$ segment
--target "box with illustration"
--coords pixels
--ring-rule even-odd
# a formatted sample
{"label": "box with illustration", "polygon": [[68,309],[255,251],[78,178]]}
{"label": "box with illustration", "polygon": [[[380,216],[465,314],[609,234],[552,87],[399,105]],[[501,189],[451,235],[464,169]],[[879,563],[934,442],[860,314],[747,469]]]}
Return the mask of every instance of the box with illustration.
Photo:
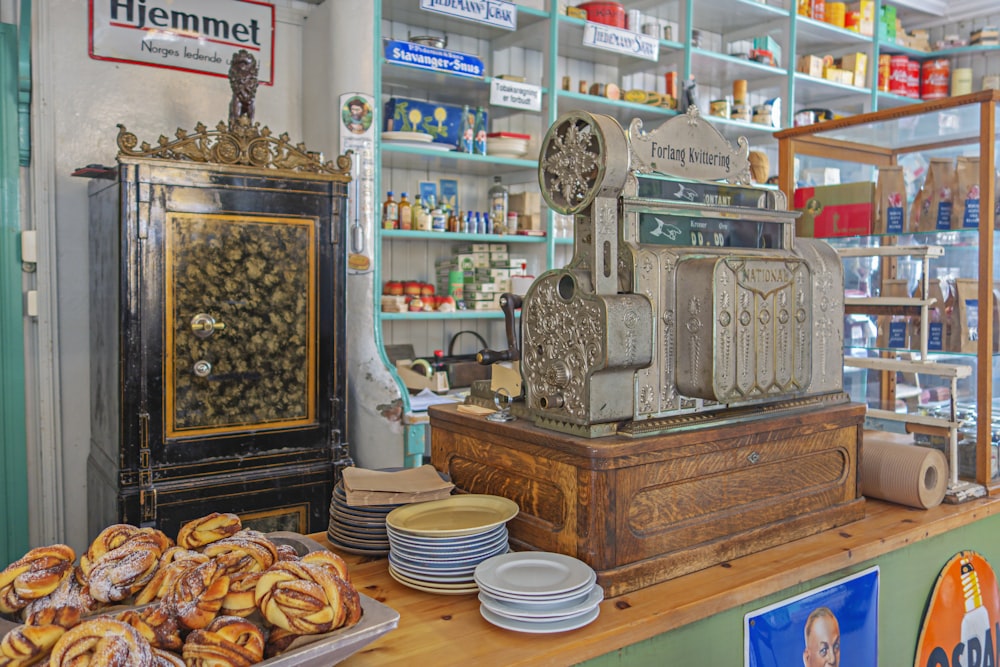
{"label": "box with illustration", "polygon": [[[385,104],[385,117],[384,131],[418,132],[430,135],[433,142],[458,147],[463,127],[467,124],[462,106],[400,97],[391,97]],[[488,128],[488,111],[484,109],[481,113],[481,121],[483,128]]]}

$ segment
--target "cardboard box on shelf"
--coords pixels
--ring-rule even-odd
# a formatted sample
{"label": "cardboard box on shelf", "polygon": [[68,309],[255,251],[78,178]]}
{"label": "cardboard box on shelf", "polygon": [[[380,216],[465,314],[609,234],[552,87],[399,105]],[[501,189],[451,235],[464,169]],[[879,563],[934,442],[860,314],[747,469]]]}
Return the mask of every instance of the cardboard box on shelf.
{"label": "cardboard box on shelf", "polygon": [[871,234],[874,208],[875,184],[870,182],[860,182],[835,185],[797,188],[794,193],[793,207],[803,212],[797,222],[797,235],[807,237],[823,237],[865,235]]}
{"label": "cardboard box on shelf", "polygon": [[852,6],[852,9],[859,12],[860,17],[859,22],[859,33],[868,36],[873,36],[874,32],[875,18],[875,5],[874,0],[861,0],[860,2]]}
{"label": "cardboard box on shelf", "polygon": [[797,71],[818,78],[822,78],[823,72],[823,58],[818,56],[806,54],[800,57],[797,66]]}
{"label": "cardboard box on shelf", "polygon": [[544,217],[539,213],[534,213],[532,214],[519,214],[519,227],[523,230],[544,230]]}
{"label": "cardboard box on shelf", "polygon": [[866,87],[867,63],[867,54],[859,52],[845,55],[841,59],[841,68],[852,73],[852,80],[850,83],[855,86],[862,87]]}
{"label": "cardboard box on shelf", "polygon": [[508,198],[508,210],[517,212],[522,216],[526,215],[539,214],[541,209],[541,197],[540,192],[511,193]]}
{"label": "cardboard box on shelf", "polygon": [[845,69],[829,66],[824,69],[824,78],[830,81],[847,85],[854,85],[854,73]]}

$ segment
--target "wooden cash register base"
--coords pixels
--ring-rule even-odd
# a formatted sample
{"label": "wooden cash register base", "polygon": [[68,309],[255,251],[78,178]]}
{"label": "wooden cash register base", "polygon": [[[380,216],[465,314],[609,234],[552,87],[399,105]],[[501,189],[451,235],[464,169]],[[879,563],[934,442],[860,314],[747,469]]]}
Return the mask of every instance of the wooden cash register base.
{"label": "wooden cash register base", "polygon": [[620,436],[586,439],[539,428],[525,419],[501,424],[459,412],[455,405],[430,408],[432,464],[449,475],[461,491],[499,495],[518,502],[520,514],[508,524],[513,548],[560,552],[581,559],[595,569],[607,596],[614,597],[863,518],[865,511],[857,474],[864,408],[860,404],[841,403],[769,415],[765,417],[638,438]]}

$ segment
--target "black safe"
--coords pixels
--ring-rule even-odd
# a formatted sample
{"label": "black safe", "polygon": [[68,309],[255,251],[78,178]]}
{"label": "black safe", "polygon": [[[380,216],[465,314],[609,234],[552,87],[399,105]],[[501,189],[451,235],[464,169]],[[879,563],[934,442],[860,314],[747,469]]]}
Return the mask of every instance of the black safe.
{"label": "black safe", "polygon": [[90,182],[91,444],[87,475],[91,538],[112,522],[154,526],[173,536],[184,522],[212,512],[233,512],[247,525],[265,532],[285,530],[307,533],[326,530],[334,477],[350,460],[346,436],[345,243],[344,227],[350,159],[342,155],[335,165],[250,125],[210,131],[199,125],[194,135],[178,132],[178,141],[138,147],[134,136],[120,126],[118,165]]}

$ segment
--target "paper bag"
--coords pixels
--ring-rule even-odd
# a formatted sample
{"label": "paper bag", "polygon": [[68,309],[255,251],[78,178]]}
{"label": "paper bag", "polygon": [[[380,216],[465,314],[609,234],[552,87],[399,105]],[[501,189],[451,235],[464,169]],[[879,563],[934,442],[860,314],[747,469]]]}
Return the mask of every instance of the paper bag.
{"label": "paper bag", "polygon": [[873,234],[901,234],[911,230],[907,228],[906,207],[906,186],[902,167],[898,166],[880,167],[877,180]]}

